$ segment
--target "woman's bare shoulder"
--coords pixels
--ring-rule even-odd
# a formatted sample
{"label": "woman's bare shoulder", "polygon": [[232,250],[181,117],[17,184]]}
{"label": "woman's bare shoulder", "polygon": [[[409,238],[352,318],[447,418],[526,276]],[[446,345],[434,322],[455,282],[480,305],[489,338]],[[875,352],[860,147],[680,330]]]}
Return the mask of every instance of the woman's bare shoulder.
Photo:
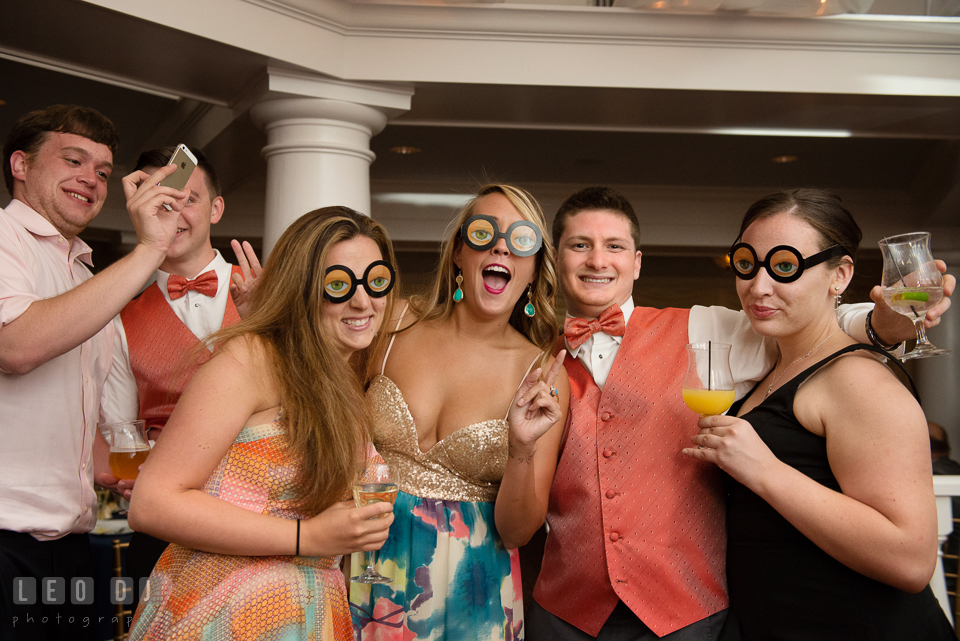
{"label": "woman's bare shoulder", "polygon": [[255,367],[264,365],[268,357],[269,348],[261,337],[251,334],[241,334],[216,347],[212,361],[220,359],[231,359],[244,367]]}
{"label": "woman's bare shoulder", "polygon": [[900,409],[917,404],[910,391],[879,356],[871,352],[864,350],[843,355],[827,365],[804,385],[798,395],[798,401],[805,388],[816,396],[820,413],[835,410],[846,416],[856,415],[861,416],[871,415],[878,411],[889,412],[894,406]]}
{"label": "woman's bare shoulder", "polygon": [[836,380],[837,379],[860,381],[865,385],[875,378],[887,379],[895,377],[889,366],[876,353],[866,350],[860,350],[845,354],[835,359],[823,369],[825,378]]}

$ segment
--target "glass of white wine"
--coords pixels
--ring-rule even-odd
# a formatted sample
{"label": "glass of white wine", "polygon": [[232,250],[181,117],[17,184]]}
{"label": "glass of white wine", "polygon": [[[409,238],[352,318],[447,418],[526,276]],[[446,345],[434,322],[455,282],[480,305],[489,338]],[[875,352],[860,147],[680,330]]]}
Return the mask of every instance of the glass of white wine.
{"label": "glass of white wine", "polygon": [[[357,508],[379,502],[395,503],[398,491],[395,474],[391,474],[389,467],[384,463],[368,465],[362,480],[353,486],[353,494]],[[383,576],[375,570],[376,552],[364,552],[366,568],[362,574],[352,577],[350,582],[373,584],[392,583],[392,579]],[[384,518],[384,514],[373,518]]]}
{"label": "glass of white wine", "polygon": [[734,383],[729,361],[731,345],[708,341],[686,345],[688,366],[682,389],[683,400],[689,408],[702,416],[721,414],[729,409],[735,399]]}
{"label": "glass of white wine", "polygon": [[930,234],[926,232],[915,232],[882,239],[879,243],[883,258],[883,273],[881,282],[884,299],[892,309],[914,321],[918,341],[914,349],[900,357],[904,360],[934,356],[950,353],[949,349],[937,348],[928,341],[923,323],[928,310],[937,304],[943,297],[942,275],[936,266],[930,250]]}

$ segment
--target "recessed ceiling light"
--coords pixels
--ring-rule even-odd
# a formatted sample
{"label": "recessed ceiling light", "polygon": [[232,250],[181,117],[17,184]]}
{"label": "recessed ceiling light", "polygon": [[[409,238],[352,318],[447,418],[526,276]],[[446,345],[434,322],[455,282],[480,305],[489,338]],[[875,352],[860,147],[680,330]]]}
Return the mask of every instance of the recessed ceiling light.
{"label": "recessed ceiling light", "polygon": [[389,149],[391,152],[402,155],[408,155],[417,153],[421,152],[421,149],[415,147],[409,146],[397,146]]}
{"label": "recessed ceiling light", "polygon": [[780,155],[772,158],[772,162],[782,164],[794,162],[798,160],[798,157],[794,155]]}
{"label": "recessed ceiling light", "polygon": [[721,268],[730,268],[730,259],[729,254],[724,254],[723,256],[715,257],[714,256],[713,260],[716,265]]}

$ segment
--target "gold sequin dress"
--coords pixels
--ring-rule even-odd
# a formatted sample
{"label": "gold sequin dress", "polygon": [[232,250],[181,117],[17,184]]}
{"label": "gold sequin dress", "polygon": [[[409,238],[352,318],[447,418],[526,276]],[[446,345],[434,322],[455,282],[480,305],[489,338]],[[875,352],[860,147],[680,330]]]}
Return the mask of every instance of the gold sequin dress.
{"label": "gold sequin dress", "polygon": [[[171,544],[160,558],[150,577],[149,592],[145,591],[133,622],[129,640],[195,640],[199,641],[258,640],[349,640],[354,638],[339,557],[275,556],[250,557],[213,554]],[[204,492],[244,509],[289,519],[309,518],[294,507],[297,464],[289,455],[287,436],[278,419],[274,423],[243,428],[219,466],[203,487]],[[369,456],[376,455],[371,446]]]}
{"label": "gold sequin dress", "polygon": [[[377,555],[376,570],[395,581],[387,585],[350,584],[351,610],[359,639],[384,641],[439,640],[460,641],[523,640],[523,607],[518,553],[504,547],[494,525],[494,501],[506,466],[508,425],[505,419],[490,420],[463,427],[443,439],[425,453],[420,450],[415,422],[399,388],[382,374],[373,380],[366,395],[374,411],[373,442],[392,470],[397,468],[399,490],[388,540]],[[363,558],[356,553],[352,560],[357,575]]]}

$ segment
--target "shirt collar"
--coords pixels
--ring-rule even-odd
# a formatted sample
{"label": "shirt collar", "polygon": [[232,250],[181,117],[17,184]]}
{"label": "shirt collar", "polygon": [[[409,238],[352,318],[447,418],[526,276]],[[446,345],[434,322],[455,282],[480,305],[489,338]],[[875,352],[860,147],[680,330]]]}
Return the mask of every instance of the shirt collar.
{"label": "shirt collar", "polygon": [[[4,211],[32,234],[39,237],[47,238],[56,243],[58,239],[66,240],[51,222],[25,203],[16,199],[12,199]],[[68,260],[78,259],[93,268],[92,250],[85,242],[78,237],[74,237],[70,242],[70,246],[67,252]]]}
{"label": "shirt collar", "polygon": [[[631,295],[627,300],[619,305],[624,318],[625,325],[627,325],[635,306]],[[580,351],[587,347],[592,347],[594,340],[594,335],[592,335],[582,344],[577,349],[572,349],[564,338],[564,343],[569,355],[573,358],[577,358]],[[617,344],[622,344],[623,336],[610,336]],[[576,317],[568,312],[565,317],[572,318]],[[602,332],[605,336],[609,336]]]}
{"label": "shirt collar", "polygon": [[[193,280],[198,276],[212,269],[216,271],[218,279],[218,293],[220,292],[225,283],[229,285],[231,266],[225,260],[217,249],[214,249],[215,257],[196,274],[195,274],[188,279]],[[171,274],[159,269],[156,272],[156,281],[159,288],[165,299],[170,302],[167,286],[168,280]]]}

